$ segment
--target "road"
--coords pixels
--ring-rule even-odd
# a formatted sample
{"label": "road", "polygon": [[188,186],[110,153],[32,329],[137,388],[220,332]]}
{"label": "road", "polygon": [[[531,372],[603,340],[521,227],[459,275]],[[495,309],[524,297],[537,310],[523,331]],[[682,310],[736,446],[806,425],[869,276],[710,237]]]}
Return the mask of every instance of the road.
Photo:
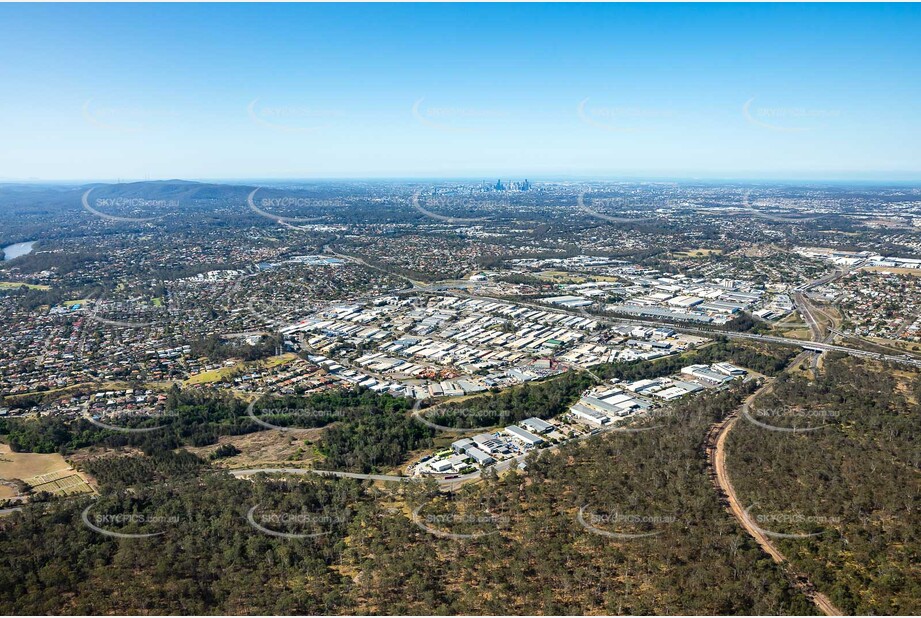
{"label": "road", "polygon": [[[312,475],[346,478],[387,482],[406,482],[414,480],[422,480],[422,477],[412,477],[392,475],[372,474],[367,474],[339,471],[299,468],[252,468],[250,469],[238,469],[229,471],[232,476],[239,478],[250,477],[260,473],[269,474]],[[480,473],[476,472],[465,475],[461,475],[451,479],[435,479],[441,486],[455,486],[479,478]]]}
{"label": "road", "polygon": [[[790,574],[793,585],[801,591],[825,614],[831,616],[839,616],[844,614],[825,595],[818,591],[812,583],[805,575],[795,572],[785,557],[763,531],[752,523],[748,517],[745,508],[739,500],[730,478],[726,461],[726,443],[728,435],[736,424],[742,412],[747,412],[752,402],[759,396],[765,393],[773,387],[773,381],[769,381],[757,391],[747,398],[743,405],[722,421],[713,426],[707,439],[707,456],[717,485],[726,499],[729,509],[746,531],[775,562],[785,567]],[[794,359],[794,364],[801,359]]]}
{"label": "road", "polygon": [[817,341],[822,340],[823,336],[823,332],[822,327],[814,313],[814,308],[800,291],[794,294],[794,303],[802,316],[803,316],[810,331],[812,340]]}
{"label": "road", "polygon": [[[419,481],[431,478],[437,482],[440,487],[452,490],[457,488],[464,484],[477,480],[481,477],[481,470],[452,478],[420,476],[406,476],[358,473],[341,471],[301,468],[283,468],[264,467],[258,468],[228,470],[231,475],[238,478],[250,477],[260,473],[269,474],[314,475],[386,482],[398,482]],[[583,434],[573,439],[536,451],[540,453],[556,450],[565,444],[586,439],[609,432],[626,431],[634,431],[618,425],[610,425],[600,428],[597,434]],[[500,474],[519,464],[535,450],[527,452],[499,462],[486,468]],[[471,428],[463,431],[469,433],[483,432],[485,428]]]}
{"label": "road", "polygon": [[[834,322],[826,313],[817,307],[802,292],[796,292],[794,296],[794,303],[800,313],[805,319],[810,331],[812,342],[830,343],[834,340],[835,332],[833,328]],[[814,373],[818,372],[818,364],[821,357],[821,353],[815,351],[812,355],[811,365]],[[827,332],[817,316],[825,318],[830,323]]]}
{"label": "road", "polygon": [[[921,359],[907,354],[899,355],[886,355],[846,346],[823,342],[809,341],[785,337],[719,330],[714,328],[700,327],[655,320],[631,318],[610,318],[593,314],[586,315],[604,325],[632,324],[642,326],[665,327],[678,331],[712,338],[718,336],[730,339],[759,341],[803,348],[808,350],[835,351],[857,357],[872,358],[879,360],[921,368]],[[545,305],[520,301],[513,302],[489,296],[481,296],[451,290],[451,294],[477,300],[503,303],[569,315],[579,315],[578,313],[558,309]],[[425,292],[419,288],[408,291],[415,292]]]}
{"label": "road", "polygon": [[[582,313],[604,325],[631,324],[642,326],[666,327],[679,331],[709,337],[719,336],[739,340],[743,339],[773,343],[812,350],[835,351],[858,357],[870,358],[900,364],[905,364],[921,368],[921,359],[908,354],[886,355],[841,345],[834,345],[829,341],[808,341],[785,337],[719,330],[714,328],[701,327],[656,320],[632,318],[608,318],[601,315]],[[427,285],[368,263],[360,258],[336,252],[331,246],[335,240],[323,247],[324,252],[343,259],[402,278],[412,286],[406,289],[394,291],[395,294],[449,292],[457,296],[492,302],[499,302],[570,315],[577,315],[577,313],[542,304],[519,301],[512,302],[489,296],[482,296],[457,290],[457,284],[453,285],[435,284]],[[798,286],[794,291],[794,299],[813,288],[833,281],[851,272],[855,266],[831,272],[821,277]],[[802,312],[812,332],[817,325],[813,316],[808,311]]]}
{"label": "road", "polygon": [[[706,440],[707,459],[716,485],[727,503],[728,509],[744,529],[773,560],[787,571],[794,586],[812,601],[825,615],[836,616],[844,615],[826,595],[818,591],[813,583],[804,575],[795,571],[786,558],[768,536],[749,519],[745,507],[739,500],[731,480],[726,460],[726,446],[728,437],[743,413],[747,414],[752,403],[773,388],[773,380],[769,380],[757,391],[748,397],[743,404],[724,419],[711,427]],[[831,328],[825,333],[814,313],[819,312],[804,295],[811,288],[839,278],[847,273],[846,269],[830,274],[802,286],[794,291],[795,304],[809,326],[813,341],[808,343],[811,349],[837,349],[842,347],[829,344],[835,333]],[[808,354],[813,353],[813,368],[821,355],[805,350],[791,362],[792,367],[803,361]],[[862,356],[868,354],[855,350],[847,349],[849,354]]]}

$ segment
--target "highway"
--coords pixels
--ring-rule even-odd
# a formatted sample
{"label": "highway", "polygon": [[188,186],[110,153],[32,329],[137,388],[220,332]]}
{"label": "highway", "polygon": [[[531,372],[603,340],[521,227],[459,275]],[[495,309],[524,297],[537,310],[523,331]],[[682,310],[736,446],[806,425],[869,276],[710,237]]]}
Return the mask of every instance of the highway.
{"label": "highway", "polygon": [[[832,333],[829,333],[828,341],[807,341],[786,337],[727,331],[717,329],[642,318],[609,318],[583,311],[582,315],[607,325],[630,324],[642,326],[667,327],[678,331],[709,337],[721,336],[730,339],[746,339],[796,347],[811,351],[835,351],[858,357],[868,358],[921,368],[921,359],[907,354],[897,355],[887,355],[830,343]],[[542,304],[522,301],[511,301],[489,296],[482,296],[469,292],[462,292],[457,289],[443,289],[448,286],[435,284],[425,285],[401,275],[397,275],[411,284],[411,288],[395,291],[396,294],[419,293],[445,293],[488,302],[497,302],[570,315],[577,315],[577,313]],[[853,268],[845,268],[827,274],[820,278],[798,286],[794,291],[794,302],[804,292],[837,279],[849,273]],[[381,271],[390,272],[368,264],[362,259],[336,252],[327,244],[324,251],[342,259],[349,260]],[[814,334],[818,324],[810,311],[801,311]],[[470,282],[456,282],[466,288],[472,287]]]}
{"label": "highway", "polygon": [[[907,355],[887,355],[821,341],[808,341],[785,337],[719,330],[702,326],[693,326],[649,319],[627,318],[609,318],[586,312],[584,315],[606,325],[629,324],[643,326],[666,327],[678,331],[709,337],[721,336],[730,339],[759,341],[797,347],[810,351],[835,351],[858,357],[868,358],[921,368],[921,359]],[[518,301],[513,302],[489,296],[483,296],[451,290],[446,293],[473,299],[528,307],[545,311],[575,315],[579,314],[540,304]],[[806,285],[812,287],[829,278],[834,278],[834,273]],[[415,289],[402,292],[414,292],[431,293],[427,290]]]}

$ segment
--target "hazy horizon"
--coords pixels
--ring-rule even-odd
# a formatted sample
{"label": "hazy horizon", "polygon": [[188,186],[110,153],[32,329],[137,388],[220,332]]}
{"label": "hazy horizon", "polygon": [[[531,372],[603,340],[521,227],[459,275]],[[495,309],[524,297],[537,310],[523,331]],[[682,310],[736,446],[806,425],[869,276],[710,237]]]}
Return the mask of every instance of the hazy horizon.
{"label": "hazy horizon", "polygon": [[0,5],[7,33],[0,45],[6,95],[0,103],[0,169],[7,180],[73,180],[169,178],[223,179],[404,178],[704,178],[761,180],[919,180],[921,84],[913,77],[921,60],[921,9],[914,4],[515,5],[148,5]]}
{"label": "hazy horizon", "polygon": [[810,184],[821,183],[837,185],[858,184],[905,184],[912,185],[921,183],[921,175],[899,178],[894,176],[840,177],[831,175],[822,177],[772,177],[701,175],[631,175],[587,176],[509,174],[493,175],[484,174],[461,176],[410,175],[400,176],[355,176],[279,177],[197,178],[193,177],[149,178],[0,178],[0,185],[33,184],[44,185],[127,184],[133,183],[156,182],[162,183],[179,182],[210,184],[242,184],[299,182],[312,183],[335,182],[455,182],[462,183],[485,182],[500,180],[528,180],[533,183],[595,182],[600,183],[655,183],[770,184]]}

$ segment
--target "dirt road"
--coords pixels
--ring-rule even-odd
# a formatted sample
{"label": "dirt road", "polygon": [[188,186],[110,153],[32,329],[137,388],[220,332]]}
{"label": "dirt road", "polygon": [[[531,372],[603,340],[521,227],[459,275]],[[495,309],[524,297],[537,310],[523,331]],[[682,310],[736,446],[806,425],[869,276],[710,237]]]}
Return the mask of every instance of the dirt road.
{"label": "dirt road", "polygon": [[768,382],[759,390],[747,398],[743,405],[721,422],[712,427],[707,438],[707,455],[717,486],[726,499],[730,511],[744,528],[756,541],[762,549],[787,571],[795,587],[804,593],[825,615],[834,616],[844,615],[825,595],[817,591],[811,581],[804,575],[795,571],[785,557],[768,537],[749,520],[744,507],[739,501],[729,475],[726,463],[726,439],[730,432],[738,421],[742,411],[747,409],[756,398],[771,389],[774,383]]}

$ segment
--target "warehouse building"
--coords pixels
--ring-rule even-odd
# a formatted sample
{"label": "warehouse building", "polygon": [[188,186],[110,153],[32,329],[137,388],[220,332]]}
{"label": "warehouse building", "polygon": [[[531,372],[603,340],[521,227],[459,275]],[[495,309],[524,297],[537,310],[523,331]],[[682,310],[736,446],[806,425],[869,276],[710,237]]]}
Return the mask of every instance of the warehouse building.
{"label": "warehouse building", "polygon": [[681,369],[682,374],[689,375],[708,384],[715,385],[720,385],[733,379],[732,377],[711,370],[705,365],[692,365]]}
{"label": "warehouse building", "polygon": [[495,459],[486,453],[479,449],[471,446],[467,449],[466,454],[478,464],[484,466],[494,463]]}
{"label": "warehouse building", "polygon": [[453,442],[451,446],[455,454],[461,454],[466,453],[468,449],[475,446],[475,442],[469,438],[466,438]]}
{"label": "warehouse building", "polygon": [[541,419],[534,417],[525,420],[520,423],[522,427],[536,434],[544,434],[554,429],[553,425]]}
{"label": "warehouse building", "polygon": [[743,376],[747,374],[746,370],[725,362],[712,364],[712,369],[718,372],[726,375],[735,377],[739,376]]}
{"label": "warehouse building", "polygon": [[513,439],[523,444],[527,447],[535,447],[545,442],[542,438],[520,427],[514,426],[509,426],[504,429],[504,433],[508,435]]}
{"label": "warehouse building", "polygon": [[575,403],[570,410],[574,417],[580,420],[599,426],[608,424],[611,422],[611,418],[604,414],[588,407],[580,403]]}

